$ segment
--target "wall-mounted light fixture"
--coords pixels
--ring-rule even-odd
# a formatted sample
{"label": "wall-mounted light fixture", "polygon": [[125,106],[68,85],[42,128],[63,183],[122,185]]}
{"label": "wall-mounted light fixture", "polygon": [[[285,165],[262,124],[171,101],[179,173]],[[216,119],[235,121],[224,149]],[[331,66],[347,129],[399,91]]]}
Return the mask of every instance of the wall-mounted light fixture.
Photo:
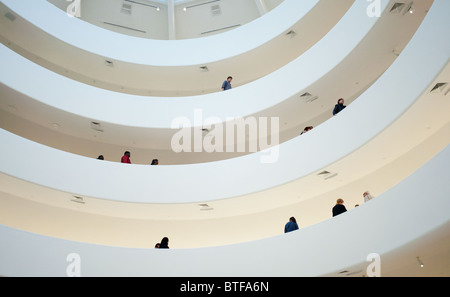
{"label": "wall-mounted light fixture", "polygon": [[421,268],[425,267],[424,266],[423,262],[421,261],[419,257],[417,257],[417,260]]}

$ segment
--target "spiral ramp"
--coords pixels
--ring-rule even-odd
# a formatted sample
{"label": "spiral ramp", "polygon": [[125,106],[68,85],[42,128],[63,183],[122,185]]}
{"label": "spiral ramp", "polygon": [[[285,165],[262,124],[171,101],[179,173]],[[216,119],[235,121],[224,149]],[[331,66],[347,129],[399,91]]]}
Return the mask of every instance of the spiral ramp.
{"label": "spiral ramp", "polygon": [[[368,276],[371,254],[381,258],[381,276],[450,276],[449,176],[450,172],[450,64],[449,18],[450,3],[446,0],[402,1],[335,1],[324,0],[308,1],[285,0],[266,14],[238,28],[212,36],[182,40],[151,40],[112,32],[66,14],[46,1],[0,1],[1,68],[0,73],[0,276],[67,276],[68,256],[79,255],[82,276]],[[280,126],[266,134],[247,135],[243,142],[245,146],[279,138],[279,144],[240,152],[222,150],[227,144],[215,147],[218,151],[174,152],[171,141],[180,130],[172,122],[180,118],[192,124],[185,131],[204,145],[224,124],[242,119],[277,119]],[[237,82],[229,92],[213,89],[232,71]],[[348,211],[334,218],[330,215],[337,198],[343,198]],[[296,217],[301,229],[283,234],[284,225],[291,216]],[[345,98],[347,108],[334,117],[331,112],[338,98]],[[154,245],[164,236],[170,237],[170,250],[154,249]],[[133,164],[120,164],[120,158],[124,151],[131,151]],[[361,194],[368,189],[376,197],[365,204]],[[315,128],[307,133],[298,135],[308,124]],[[209,73],[197,71],[200,65],[208,65]],[[148,165],[153,157],[161,160],[158,166]],[[194,49],[211,49],[200,56]],[[105,58],[114,62],[113,68],[104,64]],[[106,155],[104,162],[96,159],[98,154]],[[286,32],[297,33],[287,38]]]}

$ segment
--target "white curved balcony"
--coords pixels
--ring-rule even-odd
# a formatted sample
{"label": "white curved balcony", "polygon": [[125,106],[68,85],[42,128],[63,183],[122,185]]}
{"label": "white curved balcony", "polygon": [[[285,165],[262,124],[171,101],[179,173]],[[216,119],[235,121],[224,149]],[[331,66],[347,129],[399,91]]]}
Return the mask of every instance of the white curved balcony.
{"label": "white curved balcony", "polygon": [[[448,243],[450,222],[448,212],[450,201],[445,194],[450,191],[448,180],[450,173],[450,149],[449,146],[432,160],[403,181],[375,199],[349,212],[313,226],[286,234],[246,243],[208,248],[159,250],[152,247],[135,249],[84,243],[39,235],[0,225],[0,276],[74,276],[140,276],[220,277],[341,276],[345,275],[360,276],[368,275],[369,267],[373,260],[370,256],[375,254],[378,258],[375,274],[379,276],[427,276],[448,275],[449,247]],[[421,269],[417,262],[419,255],[426,267]]]}
{"label": "white curved balcony", "polygon": [[[71,144],[72,152],[93,156],[87,153],[80,153],[84,148],[92,146],[91,152],[111,152],[111,147],[115,146],[115,155],[123,153],[123,148],[135,152],[135,156],[144,155],[147,148],[164,160],[176,160],[171,164],[199,162],[186,155],[181,157],[174,154],[169,145],[174,132],[170,127],[175,117],[186,116],[196,129],[200,129],[194,118],[194,108],[202,107],[204,119],[213,116],[223,120],[229,117],[266,116],[276,114],[280,119],[280,140],[283,142],[294,137],[307,125],[317,125],[331,116],[331,108],[339,97],[349,99],[348,104],[376,80],[396,58],[392,51],[399,43],[403,46],[408,42],[425,15],[424,9],[432,2],[423,2],[414,17],[384,14],[378,22],[367,16],[365,3],[354,4],[344,20],[309,52],[275,73],[255,82],[227,92],[191,97],[187,100],[180,98],[150,98],[120,94],[82,85],[46,71],[30,62],[3,49],[4,63],[16,71],[17,76],[13,76],[10,71],[2,73],[2,82],[12,90],[4,89],[3,110],[16,104],[20,105],[14,113],[19,117],[11,121],[7,129],[36,141],[41,141],[18,130],[26,121],[16,122],[21,118],[35,124],[49,127],[53,123],[60,122],[62,136],[73,135],[74,139],[66,139],[65,143],[77,143],[80,138],[86,140],[80,148]],[[100,122],[106,128],[99,142],[86,127],[92,121]],[[309,104],[298,97],[307,91],[321,99]],[[218,154],[206,154],[201,162],[227,158]],[[339,53],[335,50],[345,38],[346,42]],[[32,77],[36,84],[25,84]],[[354,31],[354,21],[361,25]],[[361,69],[362,64],[373,71]],[[47,130],[43,135],[55,133]],[[394,31],[391,27],[404,28]],[[56,90],[50,86],[62,86]],[[126,105],[128,113],[122,112]],[[43,85],[48,86],[43,93]],[[66,100],[59,100],[63,95]],[[144,161],[136,163],[149,164]],[[325,61],[324,55],[330,58]],[[15,99],[7,101],[8,97]]]}
{"label": "white curved balcony", "polygon": [[[287,0],[260,18],[233,30],[216,35],[202,38],[179,40],[153,40],[123,35],[103,29],[69,16],[45,0],[31,1],[4,1],[1,10],[2,14],[11,13],[16,19],[12,22],[6,18],[0,19],[2,41],[32,60],[61,74],[85,83],[115,91],[148,96],[187,96],[220,91],[221,82],[229,75],[235,76],[235,86],[243,85],[270,73],[288,63],[310,48],[332,28],[342,17],[354,1],[309,0],[303,1]],[[292,39],[284,34],[294,30],[298,36]],[[23,31],[32,32],[31,37],[23,38]],[[114,67],[105,67],[105,60],[109,60]],[[206,66],[209,70],[206,74],[200,68]]]}
{"label": "white curved balcony", "polygon": [[[124,246],[134,239],[125,236],[128,230],[137,230],[131,227],[140,226],[139,232],[127,235],[148,234],[148,228],[158,230],[163,222],[165,232],[169,225],[179,232],[171,238],[181,241],[185,228],[194,227],[196,235],[205,223],[222,236],[223,230],[218,229],[224,222],[233,223],[237,216],[242,216],[243,224],[253,217],[248,215],[258,213],[258,218],[267,224],[260,227],[269,229],[271,224],[279,231],[281,225],[294,209],[305,209],[305,216],[309,215],[311,203],[322,201],[329,205],[342,192],[340,188],[343,184],[357,186],[355,191],[343,197],[356,196],[382,179],[386,179],[385,184],[377,189],[376,193],[384,192],[388,184],[409,174],[400,170],[396,160],[409,153],[411,157],[400,166],[412,170],[421,162],[435,154],[449,143],[448,106],[448,86],[431,92],[437,84],[449,81],[448,63],[449,51],[448,41],[436,39],[432,32],[448,28],[444,12],[448,10],[445,2],[436,2],[436,6],[405,52],[379,80],[339,117],[331,119],[339,136],[328,138],[328,131],[322,136],[321,128],[303,136],[305,147],[320,139],[337,147],[318,146],[308,155],[303,155],[304,147],[299,146],[295,156],[282,168],[269,172],[261,184],[280,172],[296,170],[293,166],[309,165],[311,155],[320,158],[336,150],[346,149],[353,153],[323,168],[339,174],[338,180],[319,181],[314,174],[290,184],[242,197],[248,199],[227,199],[207,202],[216,210],[207,214],[199,212],[197,202],[177,205],[137,204],[86,197],[86,208],[72,207],[77,212],[87,214],[71,222],[84,222],[76,234],[70,234],[71,239],[88,242],[104,240],[113,221],[117,226],[130,222],[116,218],[155,219],[152,223],[142,221],[127,225],[120,233],[123,237],[118,238],[112,233],[106,244]],[[78,178],[84,178],[85,185],[76,184],[80,190],[86,187],[110,187],[110,183],[102,184],[103,175],[117,173],[108,171],[93,173],[91,167],[79,168],[89,163],[71,163],[84,159],[78,156],[74,159],[68,158],[68,154],[46,148],[15,136],[11,135],[1,139],[5,144],[2,162],[7,167],[16,165],[20,178],[27,174],[44,174],[43,180],[49,177],[44,169],[53,170],[61,159],[66,159],[73,168],[64,168],[66,163],[59,163],[58,173],[51,174],[51,178],[56,177],[64,183],[69,182],[64,178],[71,178],[73,183],[79,183]],[[26,182],[15,184],[15,179],[2,170],[2,188],[16,205],[2,205],[2,224],[28,230],[38,225],[33,231],[43,234],[42,225],[51,224],[37,220],[30,222],[31,209],[45,210],[40,214],[52,218],[61,218],[62,212],[55,207],[67,208],[67,198],[81,193],[69,191],[64,193],[39,186],[42,191],[22,194],[26,187],[34,186],[26,177]],[[151,184],[146,189],[148,196],[157,195],[164,190],[171,191],[174,184],[161,184],[150,177],[144,182],[155,181],[156,187]],[[66,238],[68,231],[76,228],[69,221],[57,220],[62,229],[57,237]],[[207,190],[204,185],[214,187],[207,183],[214,178],[205,181],[192,179],[196,184],[183,194],[189,195],[188,191]],[[369,172],[384,167],[383,173],[361,183],[357,180]],[[232,238],[234,242],[249,240],[248,234],[255,234],[254,227],[240,238]],[[197,243],[197,246],[229,243],[215,239],[214,243],[208,242]],[[17,208],[26,204],[20,198],[34,201],[33,207]],[[342,149],[348,141],[358,143],[354,152],[350,147]],[[53,217],[43,205],[54,205]],[[148,242],[138,242],[136,246],[153,246]],[[123,191],[133,195],[133,185]],[[24,219],[13,224],[12,216]],[[186,224],[188,220],[202,221],[190,225]],[[430,58],[427,62],[420,58],[427,54]],[[89,220],[89,214],[97,214],[93,221]],[[11,151],[20,157],[10,159]],[[268,212],[278,207],[284,210],[277,212]],[[73,219],[74,212],[63,212]],[[179,224],[168,224],[177,217]],[[216,197],[219,190],[215,189],[210,193]],[[219,221],[220,217],[228,217],[228,221]],[[237,166],[235,172],[247,168]],[[34,158],[46,158],[36,163]],[[65,169],[75,169],[66,175]],[[108,221],[103,220],[106,215],[112,218]],[[302,199],[306,204],[295,204]],[[2,203],[8,199],[2,194]],[[135,177],[123,174],[126,179]],[[257,236],[267,237],[268,232]],[[348,122],[342,122],[351,114]],[[159,238],[158,234],[152,234],[154,238]],[[87,229],[95,232],[86,234]],[[17,213],[9,210],[20,209]],[[193,242],[185,245],[196,246]],[[104,234],[100,239],[96,234]],[[179,176],[177,171],[172,177]],[[102,223],[90,225],[91,222]],[[329,217],[329,207],[326,212]]]}
{"label": "white curved balcony", "polygon": [[[1,149],[2,173],[54,189],[89,197],[139,203],[188,203],[210,201],[243,196],[280,186],[308,176],[348,156],[379,135],[401,117],[416,102],[420,102],[429,95],[429,90],[437,83],[434,78],[438,77],[443,81],[448,80],[446,70],[448,66],[449,46],[448,42],[435,40],[430,32],[447,25],[449,21],[441,18],[436,12],[421,27],[405,51],[377,82],[345,110],[345,115],[332,118],[304,137],[298,137],[275,147],[270,152],[260,152],[229,160],[185,166],[181,165],[152,167],[144,165],[131,165],[109,162],[105,163],[53,149],[16,136],[3,130],[1,134],[5,144]],[[435,117],[435,129],[445,126],[449,120],[445,117]],[[21,159],[11,159],[6,155],[10,151],[23,152]],[[400,156],[408,145],[391,152],[390,157]],[[369,114],[365,111],[375,110],[383,112]],[[430,58],[425,61],[421,57],[426,53]],[[396,86],[401,82],[404,87],[400,91]],[[441,106],[435,112],[442,112],[446,109]],[[128,181],[126,188],[121,184],[124,179]],[[29,166],[38,171],[28,171]],[[158,185],[158,189],[153,189],[152,184]],[[153,193],[152,197],[148,197],[149,192]],[[45,162],[52,158],[52,163]],[[33,151],[33,155],[26,154]]]}

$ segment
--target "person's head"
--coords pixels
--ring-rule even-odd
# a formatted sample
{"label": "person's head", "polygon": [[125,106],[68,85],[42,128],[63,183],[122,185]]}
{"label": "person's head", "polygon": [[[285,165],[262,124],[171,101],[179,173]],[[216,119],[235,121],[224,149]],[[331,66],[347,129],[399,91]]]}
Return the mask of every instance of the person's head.
{"label": "person's head", "polygon": [[339,104],[344,104],[344,100],[345,99],[341,98],[336,102]]}
{"label": "person's head", "polygon": [[288,220],[291,222],[297,223],[295,217],[292,217]]}
{"label": "person's head", "polygon": [[161,241],[161,245],[166,246],[168,245],[169,241],[168,237],[164,237]]}
{"label": "person's head", "polygon": [[231,82],[232,81],[232,77],[230,76],[228,76],[227,79],[228,82]]}
{"label": "person's head", "polygon": [[130,156],[130,152],[129,151],[125,151],[124,155],[128,156],[129,158]]}
{"label": "person's head", "polygon": [[338,200],[337,198],[336,204],[343,204],[344,202],[344,200],[340,198]]}
{"label": "person's head", "polygon": [[369,200],[373,198],[369,191],[365,191],[363,194],[363,198],[369,199]]}
{"label": "person's head", "polygon": [[158,159],[153,159],[151,165],[158,165],[159,161],[158,163]]}
{"label": "person's head", "polygon": [[304,130],[306,131],[309,131],[313,129],[313,126],[307,126],[307,128],[306,126]]}
{"label": "person's head", "polygon": [[104,159],[103,155],[99,155],[97,159],[101,160],[105,160]]}
{"label": "person's head", "polygon": [[160,248],[160,243],[156,243],[158,244],[155,244],[155,248]]}

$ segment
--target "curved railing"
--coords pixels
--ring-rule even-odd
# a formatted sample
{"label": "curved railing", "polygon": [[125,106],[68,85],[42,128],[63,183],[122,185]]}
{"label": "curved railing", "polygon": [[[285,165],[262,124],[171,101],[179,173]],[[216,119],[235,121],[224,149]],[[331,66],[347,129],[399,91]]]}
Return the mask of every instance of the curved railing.
{"label": "curved railing", "polygon": [[310,227],[275,237],[245,243],[208,248],[186,249],[139,249],[97,245],[43,236],[0,225],[0,276],[160,276],[205,277],[326,276],[358,275],[387,276],[392,268],[391,262],[398,263],[392,277],[401,271],[402,275],[410,274],[402,267],[410,267],[408,263],[417,263],[417,256],[430,259],[435,256],[432,251],[439,245],[444,245],[448,238],[450,200],[443,194],[450,191],[448,180],[450,173],[450,148],[449,146],[428,163],[400,183],[376,198],[351,211]]}
{"label": "curved railing", "polygon": [[[4,6],[0,11],[15,15],[16,19],[12,22],[7,19],[0,20],[2,27],[0,34],[7,43],[32,60],[37,56],[41,59],[37,62],[75,80],[116,91],[149,96],[185,96],[219,91],[222,82],[229,74],[235,77],[235,86],[244,84],[264,76],[294,59],[312,46],[330,30],[341,18],[355,0],[344,0],[338,3],[329,0],[285,1],[264,16],[239,28],[213,36],[201,38],[181,40],[151,40],[128,36],[105,30],[67,15],[46,1],[3,1]],[[32,38],[25,38],[20,34],[24,29],[32,33]],[[302,38],[291,38],[285,34],[293,31]],[[206,74],[201,70],[206,66],[209,70]],[[105,67],[106,59],[109,67]],[[324,13],[328,16],[322,19]],[[262,35],[261,28],[265,28]]]}
{"label": "curved railing", "polygon": [[[93,197],[130,202],[177,203],[218,200],[258,192],[291,182],[311,174],[341,159],[357,150],[387,128],[406,111],[423,94],[438,75],[448,64],[450,50],[448,41],[434,39],[432,32],[437,28],[447,28],[448,22],[445,16],[438,14],[447,6],[441,1],[436,1],[432,9],[434,13],[428,17],[404,52],[379,80],[340,115],[329,120],[303,137],[298,137],[266,151],[228,160],[202,164],[183,165],[153,167],[109,162],[101,164],[96,160],[67,153],[32,142],[2,130],[0,134],[3,144],[0,155],[3,173],[51,188]],[[10,151],[22,152],[20,159],[12,159],[7,156]],[[426,53],[430,57],[426,60],[421,58]],[[381,113],[373,112],[368,114],[369,110],[383,111]],[[400,82],[405,88],[396,88]],[[48,163],[47,159],[52,159],[53,163]],[[154,194],[150,197],[146,194],[150,192]],[[121,183],[127,181],[126,187]],[[151,186],[157,184],[157,189]],[[26,154],[33,151],[33,155]]]}
{"label": "curved railing", "polygon": [[[201,108],[205,117],[216,117],[223,121],[230,117],[239,118],[264,112],[290,98],[298,96],[307,91],[308,87],[315,83],[339,64],[345,58],[350,55],[377,22],[378,18],[368,18],[366,12],[366,3],[356,2],[342,20],[318,43],[309,51],[284,67],[264,77],[246,85],[228,91],[198,96],[162,98],[137,96],[112,92],[82,84],[55,74],[49,71],[45,71],[37,66],[26,65],[17,58],[8,58],[3,61],[8,64],[13,63],[20,76],[14,76],[4,72],[1,79],[2,83],[13,89],[47,105],[89,119],[94,119],[99,122],[110,123],[127,127],[139,127],[159,129],[171,129],[173,119],[184,115],[194,124],[194,109]],[[35,84],[24,84],[21,79],[24,72],[33,77]],[[52,85],[43,94],[41,86]],[[123,112],[123,105],[127,106],[127,113]],[[332,98],[330,102],[335,102],[337,98]],[[103,112],[108,105],[108,113]],[[59,100],[63,95],[66,100]],[[360,25],[354,27],[355,22]],[[367,81],[374,81],[373,77]],[[373,39],[374,45],[378,42]],[[385,4],[382,9],[387,9]]]}

